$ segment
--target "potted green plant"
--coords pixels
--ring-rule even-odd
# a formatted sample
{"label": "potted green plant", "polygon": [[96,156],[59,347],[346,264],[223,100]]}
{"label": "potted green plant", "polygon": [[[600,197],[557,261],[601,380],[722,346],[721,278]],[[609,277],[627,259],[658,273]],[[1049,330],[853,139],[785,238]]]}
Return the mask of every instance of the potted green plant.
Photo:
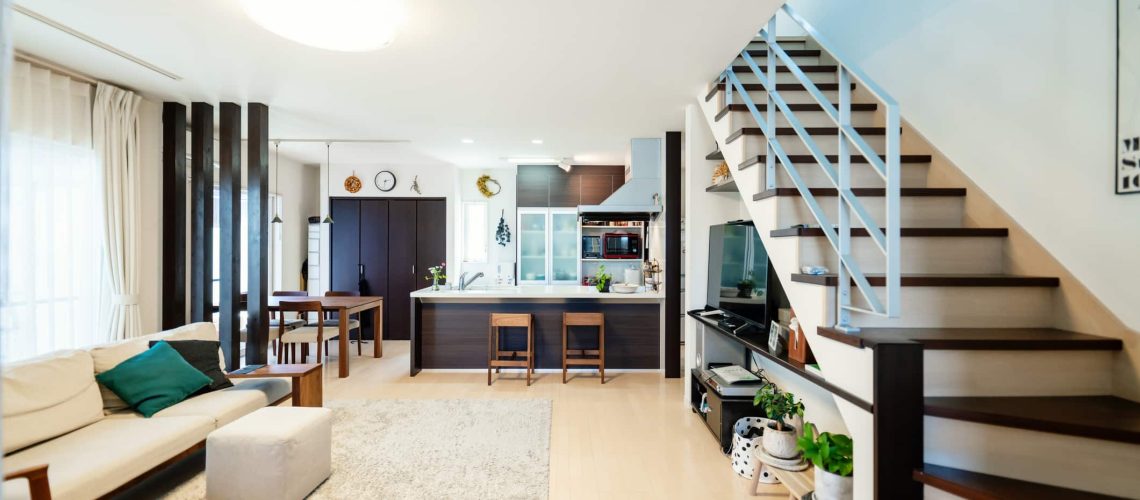
{"label": "potted green plant", "polygon": [[447,278],[444,272],[446,264],[442,262],[440,265],[427,268],[431,276],[426,276],[425,279],[432,281],[432,290],[436,291],[440,290],[439,281]]}
{"label": "potted green plant", "polygon": [[754,405],[762,407],[768,419],[762,442],[764,451],[774,457],[782,459],[793,459],[799,454],[796,445],[797,432],[791,421],[803,416],[804,406],[792,393],[782,392],[773,384],[767,384],[758,390],[754,398]]}
{"label": "potted green plant", "polygon": [[804,423],[804,432],[797,442],[797,449],[803,453],[804,458],[812,462],[815,467],[815,496],[821,500],[845,500],[853,498],[853,441],[848,435],[834,434],[827,432],[819,433],[811,423]]}
{"label": "potted green plant", "polygon": [[605,272],[605,265],[600,265],[595,275],[595,286],[598,291],[602,293],[609,293],[612,280],[612,276]]}

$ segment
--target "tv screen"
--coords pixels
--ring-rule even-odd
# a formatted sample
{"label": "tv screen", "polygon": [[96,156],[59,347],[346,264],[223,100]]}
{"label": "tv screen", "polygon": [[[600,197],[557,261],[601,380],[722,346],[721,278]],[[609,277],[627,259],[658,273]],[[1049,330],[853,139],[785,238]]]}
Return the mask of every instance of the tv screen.
{"label": "tv screen", "polygon": [[768,282],[768,255],[756,229],[751,223],[735,223],[710,226],[709,264],[707,277],[707,305],[743,319],[753,322],[763,327],[767,325],[766,307]]}

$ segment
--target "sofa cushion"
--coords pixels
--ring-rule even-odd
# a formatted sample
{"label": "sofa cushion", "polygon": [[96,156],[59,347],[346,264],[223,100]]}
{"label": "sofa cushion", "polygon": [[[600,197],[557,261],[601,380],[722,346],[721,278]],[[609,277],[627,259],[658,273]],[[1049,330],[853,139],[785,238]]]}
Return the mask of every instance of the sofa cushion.
{"label": "sofa cushion", "polygon": [[243,416],[266,406],[263,395],[259,391],[245,390],[239,391],[221,390],[202,394],[185,400],[156,413],[152,418],[160,418],[184,416],[203,416],[212,418],[216,427],[221,427]]}
{"label": "sofa cushion", "polygon": [[188,363],[211,379],[211,383],[198,391],[195,395],[234,386],[232,382],[228,379],[216,360],[221,344],[217,341],[195,340],[166,340],[164,341],[150,341],[151,348],[159,342],[165,342],[177,351]]}
{"label": "sofa cushion", "polygon": [[[93,359],[95,372],[97,374],[110,370],[122,362],[149,349],[149,342],[153,340],[218,340],[218,332],[212,323],[200,322],[128,340],[93,347],[87,350]],[[106,387],[100,386],[103,399],[104,412],[108,414],[117,411],[129,408],[128,404]],[[219,349],[219,365],[224,367],[224,360]]]}
{"label": "sofa cushion", "polygon": [[[4,457],[3,468],[5,472],[45,463],[49,465],[49,479],[53,498],[57,500],[96,498],[106,494],[204,440],[214,428],[212,418],[198,416],[162,418],[105,419],[52,440]],[[11,481],[4,484],[4,499],[29,498],[25,481]]]}
{"label": "sofa cushion", "polygon": [[2,405],[3,429],[2,436],[3,452],[7,453],[71,431],[89,424],[102,418],[102,403],[93,374],[92,358],[84,351],[69,350],[57,352],[31,359],[6,365],[3,370]]}
{"label": "sofa cushion", "polygon": [[211,379],[188,363],[167,342],[160,342],[152,348],[121,363],[113,369],[96,375],[96,380],[113,391],[145,417],[149,417],[161,410],[182,401],[195,392],[211,383]]}

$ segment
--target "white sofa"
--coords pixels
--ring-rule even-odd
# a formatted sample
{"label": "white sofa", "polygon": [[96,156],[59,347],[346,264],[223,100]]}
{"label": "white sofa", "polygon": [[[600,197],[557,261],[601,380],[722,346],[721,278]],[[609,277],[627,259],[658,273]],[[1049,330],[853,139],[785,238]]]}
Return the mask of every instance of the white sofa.
{"label": "white sofa", "polygon": [[[94,376],[149,348],[151,340],[218,340],[217,331],[211,323],[196,323],[190,325],[126,341],[80,350],[61,351],[5,366],[3,372],[2,422],[3,469],[6,473],[46,463],[52,497],[59,500],[96,498],[111,492],[188,451],[201,446],[210,432],[260,408],[286,400],[292,391],[288,379],[244,379],[236,382],[234,387],[207,393],[181,402],[147,418],[129,409],[122,400],[99,385]],[[3,499],[29,498],[28,481],[14,480],[3,483]]]}

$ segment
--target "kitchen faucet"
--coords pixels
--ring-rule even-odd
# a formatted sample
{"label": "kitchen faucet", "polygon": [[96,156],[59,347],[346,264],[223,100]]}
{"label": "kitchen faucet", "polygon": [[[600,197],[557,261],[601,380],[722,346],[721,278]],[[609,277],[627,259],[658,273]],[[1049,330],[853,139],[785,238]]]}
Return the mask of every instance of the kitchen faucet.
{"label": "kitchen faucet", "polygon": [[470,284],[472,282],[479,278],[484,276],[484,272],[478,272],[469,280],[466,279],[466,277],[469,273],[465,272],[460,275],[459,281],[459,291],[465,290]]}

